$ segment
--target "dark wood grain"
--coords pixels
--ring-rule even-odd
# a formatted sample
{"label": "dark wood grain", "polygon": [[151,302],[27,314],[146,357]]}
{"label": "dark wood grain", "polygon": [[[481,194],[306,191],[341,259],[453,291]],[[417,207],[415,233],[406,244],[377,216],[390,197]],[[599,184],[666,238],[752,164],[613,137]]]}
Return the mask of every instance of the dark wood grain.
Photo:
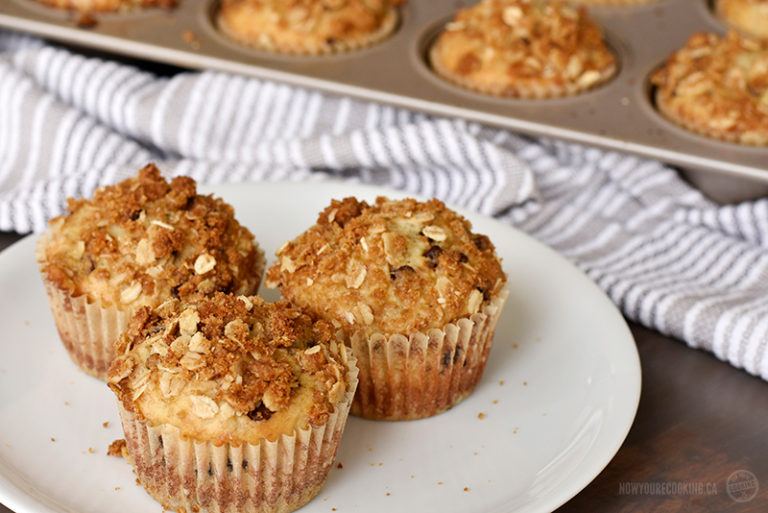
{"label": "dark wood grain", "polygon": [[[672,512],[763,513],[768,511],[768,446],[768,384],[720,361],[710,354],[688,348],[682,343],[638,326],[631,326],[638,345],[643,372],[642,394],[636,419],[625,442],[613,460],[599,476],[579,494],[559,509],[557,513],[609,513]],[[747,470],[755,475],[760,486],[757,496],[748,502],[736,502],[729,497],[726,486],[729,475],[740,470]],[[0,251],[19,238],[17,234],[0,233]],[[653,486],[660,494],[642,493]],[[639,494],[632,494],[631,487],[639,487]],[[1,505],[0,513],[13,513]]]}

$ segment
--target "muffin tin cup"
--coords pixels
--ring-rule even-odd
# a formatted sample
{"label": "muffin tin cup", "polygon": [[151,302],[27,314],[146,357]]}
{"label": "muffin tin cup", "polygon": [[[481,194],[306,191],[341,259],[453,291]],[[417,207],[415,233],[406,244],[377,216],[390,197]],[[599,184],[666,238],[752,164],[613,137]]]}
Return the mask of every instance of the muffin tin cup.
{"label": "muffin tin cup", "polygon": [[705,178],[726,178],[731,190],[720,189],[705,192],[730,199],[745,199],[768,192],[768,149],[713,140],[672,125],[655,109],[647,77],[697,30],[725,33],[728,27],[713,14],[709,0],[659,0],[638,5],[589,7],[590,15],[602,26],[617,57],[618,73],[608,82],[590,91],[569,97],[538,100],[499,98],[468,91],[436,76],[428,64],[427,53],[437,28],[460,7],[475,4],[476,0],[449,0],[411,1],[400,7],[400,23],[396,32],[379,43],[360,50],[314,57],[281,55],[242,46],[218,32],[215,22],[215,0],[183,0],[175,10],[149,9],[136,14],[98,16],[99,23],[86,31],[74,25],[75,15],[63,16],[59,11],[39,5],[33,0],[0,1],[0,25],[71,43],[160,62],[194,68],[213,69],[258,77],[418,110],[443,116],[458,117],[531,135],[553,137],[660,160],[684,168],[691,176]]}
{"label": "muffin tin cup", "polygon": [[168,510],[207,511],[249,513],[272,513],[293,511],[311,500],[323,487],[337,451],[357,383],[357,369],[352,352],[346,351],[348,368],[347,379],[349,387],[343,399],[336,407],[325,424],[296,430],[293,435],[282,435],[276,441],[263,440],[258,443],[226,443],[218,445],[208,441],[200,441],[184,435],[178,428],[169,424],[152,425],[144,418],[129,411],[120,403],[119,409],[128,452],[139,481],[149,493]]}
{"label": "muffin tin cup", "polygon": [[121,311],[114,306],[106,307],[88,301],[86,295],[74,296],[69,292],[58,287],[42,269],[45,264],[43,250],[52,236],[51,232],[47,232],[39,239],[36,255],[42,278],[49,300],[54,319],[60,338],[72,361],[88,374],[106,382],[109,367],[115,355],[114,342],[127,327],[133,311]]}
{"label": "muffin tin cup", "polygon": [[380,333],[365,336],[358,333],[352,336],[349,343],[358,361],[360,383],[351,408],[352,415],[377,420],[409,420],[434,416],[452,407],[472,393],[483,373],[491,347],[495,328],[510,290],[506,284],[498,295],[478,312],[469,317],[448,324],[441,329],[432,329],[425,333],[384,335]]}

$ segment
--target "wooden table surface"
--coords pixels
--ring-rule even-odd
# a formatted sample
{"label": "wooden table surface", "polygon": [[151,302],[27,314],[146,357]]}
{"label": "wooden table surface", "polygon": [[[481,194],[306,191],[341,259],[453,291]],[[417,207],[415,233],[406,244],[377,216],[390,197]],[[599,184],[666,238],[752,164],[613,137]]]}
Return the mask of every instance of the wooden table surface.
{"label": "wooden table surface", "polygon": [[[711,354],[691,349],[680,342],[636,325],[631,325],[641,359],[643,386],[637,416],[627,438],[615,457],[597,478],[573,499],[558,509],[558,513],[599,513],[670,512],[764,513],[768,511],[768,383],[719,361]],[[732,476],[732,483],[745,482],[740,471],[749,471],[756,477],[759,487],[758,495],[746,502],[738,502],[729,495],[728,479]],[[0,251],[20,237],[15,234],[0,233]],[[12,513],[0,504],[0,513]]]}

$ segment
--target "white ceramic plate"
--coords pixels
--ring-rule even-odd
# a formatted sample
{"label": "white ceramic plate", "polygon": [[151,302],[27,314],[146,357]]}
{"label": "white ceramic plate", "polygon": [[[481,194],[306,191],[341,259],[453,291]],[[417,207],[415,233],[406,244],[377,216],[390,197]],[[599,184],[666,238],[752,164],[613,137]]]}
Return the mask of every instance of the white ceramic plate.
{"label": "white ceramic plate", "polygon": [[[473,394],[450,411],[430,419],[394,423],[349,419],[337,458],[344,468],[334,467],[322,492],[301,512],[389,512],[393,511],[490,512],[542,512],[554,510],[587,485],[614,456],[633,422],[640,394],[640,366],[634,342],[622,316],[596,286],[560,256],[525,235],[486,217],[465,213],[477,231],[491,236],[511,282],[511,294],[501,319],[485,374]],[[30,236],[0,255],[0,501],[17,513],[160,513],[162,509],[138,485],[127,462],[104,454],[110,442],[122,436],[112,393],[104,384],[78,370],[60,345],[33,257],[35,238]],[[280,183],[276,184],[219,186],[209,189],[235,206],[239,220],[251,229],[270,257],[281,243],[309,227],[331,199],[352,195],[369,199],[383,193],[398,197],[398,193],[353,185]]]}

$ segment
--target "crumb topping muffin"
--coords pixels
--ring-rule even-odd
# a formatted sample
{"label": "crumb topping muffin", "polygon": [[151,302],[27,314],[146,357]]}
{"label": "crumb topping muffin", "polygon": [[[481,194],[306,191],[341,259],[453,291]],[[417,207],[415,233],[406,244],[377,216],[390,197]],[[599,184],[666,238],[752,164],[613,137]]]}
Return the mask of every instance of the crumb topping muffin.
{"label": "crumb topping muffin", "polygon": [[755,37],[768,38],[768,0],[717,0],[716,7],[716,11],[719,17],[733,27]]}
{"label": "crumb topping muffin", "polygon": [[218,292],[213,295],[189,297],[185,300],[171,299],[154,310],[147,307],[140,309],[116,344],[117,355],[110,368],[109,385],[117,396],[127,452],[141,485],[166,509],[185,513],[191,511],[236,511],[240,513],[277,513],[293,511],[313,498],[324,484],[336,454],[357,383],[357,366],[351,351],[334,341],[332,328],[326,323],[316,322],[284,301],[268,304],[256,296],[235,296]]}
{"label": "crumb topping muffin", "polygon": [[741,36],[732,30],[724,37],[710,33],[698,33],[692,36],[684,47],[671,55],[663,67],[653,74],[651,81],[656,87],[655,96],[657,107],[666,117],[692,131],[714,138],[743,144],[764,146],[768,144],[768,42]]}
{"label": "crumb topping muffin", "polygon": [[579,93],[605,82],[615,74],[617,68],[614,56],[604,43],[602,29],[587,14],[584,8],[573,7],[563,3],[537,0],[483,0],[472,7],[460,10],[437,39],[429,54],[431,65],[438,75],[458,85],[478,92],[495,95],[528,98],[548,98]]}
{"label": "crumb topping muffin", "polygon": [[220,199],[197,194],[195,181],[187,177],[177,177],[168,183],[153,164],[139,171],[138,175],[118,184],[97,189],[92,199],[69,199],[68,214],[51,220],[50,228],[39,240],[36,255],[61,340],[75,363],[88,373],[104,380],[114,354],[113,345],[135,311],[142,306],[155,307],[170,298],[184,298],[193,294],[220,291],[249,295],[257,293],[265,265],[264,256],[250,232],[235,220],[233,208]]}
{"label": "crumb topping muffin", "polygon": [[310,318],[284,301],[270,304],[255,296],[235,296],[217,293],[212,296],[183,301],[170,300],[153,311],[145,307],[138,311],[127,330],[116,342],[116,357],[110,369],[109,384],[126,410],[147,419],[153,424],[171,424],[180,429],[183,435],[217,444],[242,442],[257,443],[262,439],[276,440],[278,436],[324,423],[348,390],[346,358],[333,341],[331,326],[321,321],[313,324]]}
{"label": "crumb topping muffin", "polygon": [[176,177],[169,184],[153,164],[139,171],[138,176],[114,185],[97,189],[92,199],[68,199],[68,214],[51,220],[51,236],[43,250],[45,263],[42,269],[56,286],[76,296],[84,295],[104,305],[116,305],[121,308],[158,305],[170,297],[184,297],[193,293],[209,293],[218,290],[241,294],[252,294],[258,289],[260,275],[255,271],[262,256],[251,233],[236,221],[233,208],[218,198],[197,194],[195,181],[188,177]]}
{"label": "crumb topping muffin", "polygon": [[411,199],[393,201],[379,196],[373,206],[353,198],[332,202],[318,217],[316,224],[277,250],[277,262],[267,271],[266,286],[279,287],[282,295],[317,318],[331,322],[357,359],[359,371],[359,385],[350,411],[355,415],[380,420],[403,420],[429,417],[450,408],[470,394],[482,375],[490,350],[495,328],[507,295],[506,278],[492,244],[486,236],[472,233],[470,223],[437,200],[422,202]]}
{"label": "crumb topping muffin", "polygon": [[354,50],[373,44],[387,37],[395,30],[398,20],[397,7],[404,0],[222,0],[218,17],[219,26],[223,33],[243,44],[265,50],[281,53],[315,55]]}
{"label": "crumb topping muffin", "polygon": [[333,202],[319,216],[315,225],[294,240],[286,243],[277,251],[278,260],[267,272],[266,285],[279,288],[285,297],[320,318],[326,319],[349,334],[359,331],[367,333],[407,333],[439,328],[456,319],[477,313],[482,305],[499,292],[506,280],[493,246],[486,236],[473,234],[470,223],[437,200],[422,202],[410,199],[395,202],[379,196],[373,206],[353,198]]}
{"label": "crumb topping muffin", "polygon": [[135,8],[154,7],[171,8],[177,6],[178,0],[37,0],[38,2],[62,9],[66,9],[75,10],[83,12],[103,12],[123,10]]}

